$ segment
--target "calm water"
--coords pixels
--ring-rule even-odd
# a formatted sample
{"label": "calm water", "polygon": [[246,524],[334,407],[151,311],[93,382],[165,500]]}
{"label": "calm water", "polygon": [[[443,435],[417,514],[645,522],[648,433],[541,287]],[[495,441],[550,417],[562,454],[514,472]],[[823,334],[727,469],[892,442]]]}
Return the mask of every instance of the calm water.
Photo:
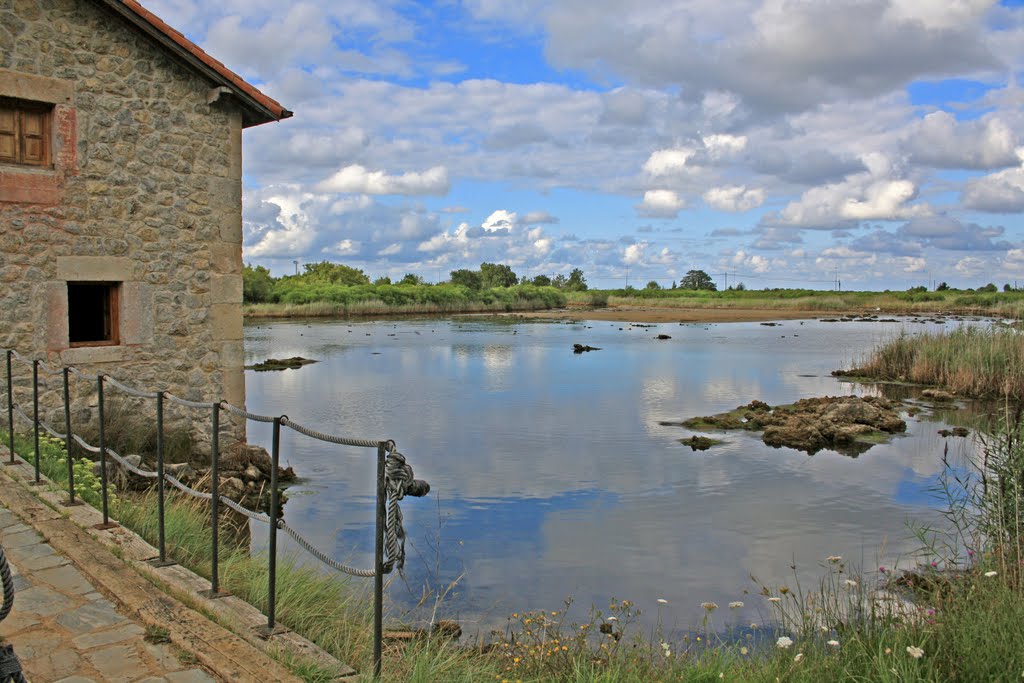
{"label": "calm water", "polygon": [[[692,432],[658,423],[728,410],[757,398],[774,405],[808,397],[870,391],[829,376],[903,328],[912,333],[941,328],[941,324],[785,322],[776,328],[754,323],[663,325],[637,328],[625,323],[593,322],[578,324],[436,319],[394,322],[264,322],[246,326],[246,361],[301,355],[321,363],[283,372],[247,373],[248,409],[265,414],[281,414],[323,431],[364,438],[391,438],[433,490],[428,498],[404,501],[409,556],[406,580],[393,583],[389,595],[400,607],[416,604],[424,584],[440,588],[461,577],[441,611],[474,630],[502,623],[507,613],[529,609],[559,609],[567,595],[585,607],[627,597],[654,614],[657,597],[670,601],[662,616],[671,625],[699,624],[702,601],[746,600],[747,608],[729,616],[739,624],[758,618],[751,573],[764,581],[793,583],[792,563],[811,585],[827,555],[838,554],[867,568],[889,565],[915,547],[907,520],[937,521],[928,488],[936,482],[944,440],[935,432],[946,425],[927,413],[908,420],[908,433],[852,459],[826,450],[813,455],[765,446],[755,434],[729,433],[724,444],[699,453],[677,442]],[[305,481],[289,490],[286,519],[336,558],[371,567],[375,452],[328,446],[284,429],[281,455]],[[269,429],[250,423],[250,440],[269,447]],[[973,448],[969,439],[949,439],[951,453]],[[574,356],[573,342],[602,347],[599,351]]]}

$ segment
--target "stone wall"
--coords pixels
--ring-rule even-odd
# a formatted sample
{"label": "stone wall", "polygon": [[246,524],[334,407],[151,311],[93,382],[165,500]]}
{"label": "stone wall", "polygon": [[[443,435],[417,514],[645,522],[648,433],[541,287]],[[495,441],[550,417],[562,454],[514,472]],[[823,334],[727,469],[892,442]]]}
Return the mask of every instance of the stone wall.
{"label": "stone wall", "polygon": [[[45,171],[0,164],[0,345],[57,366],[68,363],[90,373],[105,372],[128,384],[151,390],[163,389],[190,400],[244,402],[241,297],[241,113],[228,95],[209,103],[211,84],[109,10],[90,0],[0,0],[0,96],[53,103],[54,168]],[[120,282],[120,345],[69,348],[67,281]],[[90,419],[94,388],[77,380],[75,421]],[[28,369],[15,365],[19,379],[18,404],[29,408]],[[63,424],[56,390],[43,397],[56,426]],[[244,426],[234,423],[234,433],[244,436]]]}

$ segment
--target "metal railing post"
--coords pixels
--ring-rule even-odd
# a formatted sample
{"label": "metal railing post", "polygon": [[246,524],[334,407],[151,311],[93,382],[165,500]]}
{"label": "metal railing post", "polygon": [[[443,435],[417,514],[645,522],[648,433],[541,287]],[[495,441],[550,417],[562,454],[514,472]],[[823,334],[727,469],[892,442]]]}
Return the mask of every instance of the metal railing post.
{"label": "metal railing post", "polygon": [[15,428],[13,418],[13,388],[12,359],[13,351],[9,349],[6,354],[7,388],[7,410],[9,433],[10,464],[15,464]]}
{"label": "metal railing post", "polygon": [[164,437],[164,417],[163,413],[164,401],[164,391],[156,391],[157,448],[157,480],[158,502],[158,557],[149,561],[152,566],[162,567],[172,565],[176,562],[167,559],[166,552],[165,523]]}
{"label": "metal railing post", "polygon": [[73,461],[73,442],[71,426],[71,414],[69,386],[69,367],[63,367],[63,394],[65,418],[65,443],[67,455],[68,481],[69,500],[65,505],[72,506],[78,504],[75,499]]}
{"label": "metal railing post", "polygon": [[269,515],[270,522],[268,584],[268,609],[267,613],[268,621],[267,625],[260,633],[265,637],[269,637],[279,632],[275,625],[276,615],[276,584],[277,550],[278,510],[279,501],[278,488],[278,469],[280,457],[280,439],[281,417],[273,418],[271,478],[271,497]]}
{"label": "metal railing post", "polygon": [[374,620],[373,643],[373,674],[374,680],[379,680],[382,667],[382,636],[383,600],[383,571],[384,529],[386,521],[385,457],[386,457],[385,445],[382,441],[378,446],[377,455],[377,483],[376,506],[375,541],[374,566]]}
{"label": "metal railing post", "polygon": [[39,419],[39,407],[38,374],[39,360],[33,360],[33,427],[34,449],[34,484],[38,485],[41,483],[40,478],[40,445],[39,432],[40,428]]}
{"label": "metal railing post", "polygon": [[113,526],[109,521],[108,498],[108,485],[107,462],[105,440],[105,426],[104,393],[103,389],[104,377],[102,373],[97,375],[98,417],[98,434],[100,457],[102,510],[103,522],[98,528],[109,528]]}
{"label": "metal railing post", "polygon": [[220,591],[219,579],[219,457],[220,403],[213,403],[211,416],[212,428],[211,458],[212,462],[211,473],[211,511],[212,525],[211,530],[212,546],[211,569],[211,586],[209,590],[200,592],[204,597],[211,598],[226,597],[229,593]]}

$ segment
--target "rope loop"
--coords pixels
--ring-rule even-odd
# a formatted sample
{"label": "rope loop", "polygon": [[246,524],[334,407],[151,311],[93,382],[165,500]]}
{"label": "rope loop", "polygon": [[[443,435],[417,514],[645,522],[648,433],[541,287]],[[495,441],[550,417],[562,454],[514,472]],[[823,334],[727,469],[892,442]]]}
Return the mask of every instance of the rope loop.
{"label": "rope loop", "polygon": [[407,462],[405,456],[398,452],[393,441],[388,441],[386,447],[389,452],[385,461],[385,488],[387,500],[385,539],[386,560],[383,564],[383,573],[389,573],[395,568],[404,577],[405,549],[405,541],[406,535],[403,523],[404,518],[399,503],[407,494],[418,497],[426,495],[430,488],[427,482],[415,479],[413,469]]}

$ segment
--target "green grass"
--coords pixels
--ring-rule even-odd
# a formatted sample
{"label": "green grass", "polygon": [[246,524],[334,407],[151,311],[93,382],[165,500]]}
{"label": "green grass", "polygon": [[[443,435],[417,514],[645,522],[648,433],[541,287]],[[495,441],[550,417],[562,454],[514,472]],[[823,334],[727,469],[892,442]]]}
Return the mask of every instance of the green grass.
{"label": "green grass", "polygon": [[951,290],[940,292],[839,292],[795,289],[710,291],[702,290],[590,290],[578,292],[565,292],[552,287],[536,287],[531,285],[475,290],[458,285],[343,285],[309,282],[294,278],[278,280],[273,293],[273,303],[245,304],[245,317],[331,317],[409,315],[441,315],[462,313],[529,311],[572,306],[590,307],[625,306],[698,309],[746,309],[798,311],[810,314],[874,314],[883,315],[910,314],[972,314],[1024,319],[1024,292],[982,292]]}
{"label": "green grass", "polygon": [[325,317],[446,314],[480,312],[505,312],[547,309],[564,306],[567,299],[562,292],[552,287],[537,287],[529,284],[475,290],[459,285],[345,285],[305,281],[295,278],[285,278],[276,283],[273,292],[273,303],[247,304],[244,309],[246,317]]}
{"label": "green grass", "polygon": [[608,300],[609,305],[626,305],[674,308],[731,308],[792,310],[819,313],[837,313],[924,314],[947,313],[989,315],[1019,319],[1024,318],[1024,292],[968,292],[953,290],[941,292],[842,292],[790,289],[768,290],[729,290],[718,292],[702,290],[610,290]]}

